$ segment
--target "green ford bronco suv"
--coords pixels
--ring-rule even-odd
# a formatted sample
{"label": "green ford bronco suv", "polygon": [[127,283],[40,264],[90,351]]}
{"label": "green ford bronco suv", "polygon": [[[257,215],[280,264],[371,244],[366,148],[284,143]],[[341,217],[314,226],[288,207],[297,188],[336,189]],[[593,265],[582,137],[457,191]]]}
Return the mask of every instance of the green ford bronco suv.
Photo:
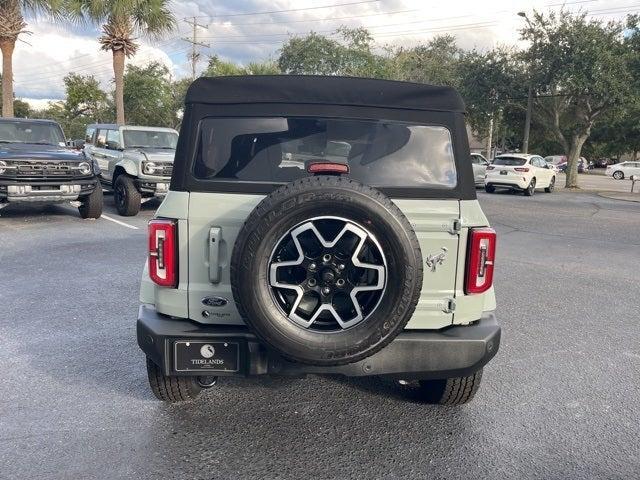
{"label": "green ford bronco suv", "polygon": [[493,279],[496,236],[477,202],[461,97],[451,88],[370,79],[303,76],[240,76],[197,79],[189,89],[170,189],[149,228],[149,257],[142,277],[137,332],[138,344],[147,356],[148,381],[157,398],[171,402],[189,400],[215,384],[217,376],[333,374],[352,376],[380,376],[413,381],[426,402],[461,405],[471,399],[479,387],[483,366],[498,352],[501,330],[496,321]]}

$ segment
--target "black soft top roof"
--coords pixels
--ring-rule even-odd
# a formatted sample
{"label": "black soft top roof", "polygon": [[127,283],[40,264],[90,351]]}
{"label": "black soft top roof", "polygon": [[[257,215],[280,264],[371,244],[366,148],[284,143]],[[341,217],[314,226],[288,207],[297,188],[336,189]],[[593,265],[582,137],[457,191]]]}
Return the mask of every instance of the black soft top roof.
{"label": "black soft top roof", "polygon": [[365,78],[325,76],[274,75],[270,76],[245,76],[205,77],[195,80],[189,88],[186,97],[185,103],[222,104],[279,103],[290,104],[318,104],[394,108],[431,111],[464,112],[465,108],[464,103],[457,91],[450,87]]}

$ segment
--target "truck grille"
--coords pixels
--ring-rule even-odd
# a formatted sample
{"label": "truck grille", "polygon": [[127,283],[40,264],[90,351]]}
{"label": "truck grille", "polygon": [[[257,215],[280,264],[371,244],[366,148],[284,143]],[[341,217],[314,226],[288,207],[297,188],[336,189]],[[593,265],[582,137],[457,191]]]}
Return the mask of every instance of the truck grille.
{"label": "truck grille", "polygon": [[2,176],[13,178],[20,180],[56,179],[70,179],[86,177],[91,175],[82,175],[77,167],[80,162],[61,162],[39,161],[15,161],[6,163],[12,168],[8,168]]}

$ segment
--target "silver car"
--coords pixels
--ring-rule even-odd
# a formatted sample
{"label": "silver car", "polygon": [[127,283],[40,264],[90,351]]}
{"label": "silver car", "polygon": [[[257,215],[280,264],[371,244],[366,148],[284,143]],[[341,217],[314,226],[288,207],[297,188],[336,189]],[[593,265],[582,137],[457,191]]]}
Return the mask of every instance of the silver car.
{"label": "silver car", "polygon": [[476,187],[484,187],[484,183],[486,171],[486,167],[490,164],[488,160],[482,155],[478,153],[471,153],[471,158],[473,170],[474,178],[474,182]]}
{"label": "silver car", "polygon": [[96,162],[101,171],[99,178],[104,187],[113,190],[115,203],[119,214],[125,216],[132,216],[138,214],[142,200],[154,197],[163,197],[167,193],[171,177],[178,136],[178,132],[170,128],[136,126],[109,124],[94,124],[88,126],[85,138],[85,154]]}

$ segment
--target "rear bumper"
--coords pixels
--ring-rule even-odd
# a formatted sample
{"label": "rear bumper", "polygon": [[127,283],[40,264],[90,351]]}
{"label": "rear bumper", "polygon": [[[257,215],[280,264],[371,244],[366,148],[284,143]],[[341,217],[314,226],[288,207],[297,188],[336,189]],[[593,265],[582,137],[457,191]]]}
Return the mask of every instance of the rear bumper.
{"label": "rear bumper", "polygon": [[269,350],[245,327],[231,326],[203,326],[188,320],[174,319],[157,313],[153,305],[140,305],[137,323],[137,335],[138,345],[151,360],[159,366],[165,375],[177,375],[173,355],[173,345],[176,340],[201,341],[232,341],[240,344],[240,360],[239,371],[235,373],[219,372],[180,372],[179,375],[232,375],[239,376],[272,374],[277,375],[338,374],[349,376],[387,376],[408,379],[431,379],[467,376],[483,367],[498,352],[501,330],[493,312],[485,312],[477,323],[465,326],[453,326],[437,331],[404,331],[382,350],[366,359],[347,365],[324,367],[294,363]]}
{"label": "rear bumper", "polygon": [[507,176],[494,176],[496,175],[485,178],[484,183],[486,185],[493,186],[497,188],[511,188],[524,190],[528,187],[529,181],[522,178],[523,177],[514,178],[510,178]]}

